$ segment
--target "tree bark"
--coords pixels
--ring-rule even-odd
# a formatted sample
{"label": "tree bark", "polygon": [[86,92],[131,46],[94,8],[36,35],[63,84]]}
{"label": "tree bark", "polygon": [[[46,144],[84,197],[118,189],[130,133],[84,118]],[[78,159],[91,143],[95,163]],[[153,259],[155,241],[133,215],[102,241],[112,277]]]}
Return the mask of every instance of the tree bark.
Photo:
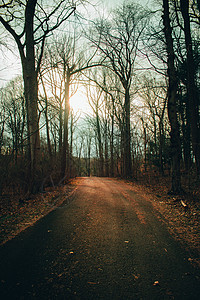
{"label": "tree bark", "polygon": [[159,121],[159,170],[162,176],[164,176],[164,172],[163,159],[163,154],[164,138],[163,122],[163,121],[161,118]]}
{"label": "tree bark", "polygon": [[198,177],[200,174],[200,134],[199,111],[199,97],[195,81],[195,73],[194,66],[195,64],[193,54],[192,41],[190,24],[189,9],[189,0],[181,0],[180,2],[181,6],[181,10],[184,22],[185,43],[187,52],[187,80],[188,104],[189,110],[191,129],[192,145],[194,156],[195,156],[196,166]]}
{"label": "tree bark", "polygon": [[69,143],[68,139],[69,135],[69,125],[68,127],[70,108],[69,97],[70,77],[70,71],[68,68],[64,68],[65,78],[65,87],[64,114],[64,124],[63,141],[62,150],[61,169],[61,179],[64,179],[66,176],[69,177]]}
{"label": "tree bark", "polygon": [[114,109],[113,109],[111,117],[111,129],[110,144],[110,176],[113,177],[114,177]]}
{"label": "tree bark", "polygon": [[62,103],[60,100],[59,105],[59,158],[60,160],[62,156],[62,152],[63,138],[63,110]]}
{"label": "tree bark", "polygon": [[[24,83],[24,92],[26,101],[27,119],[29,150],[28,157],[30,162],[29,167],[29,188],[31,192],[38,192],[40,187],[40,182],[42,181],[41,164],[40,139],[39,130],[38,107],[38,85],[37,78],[39,71],[43,54],[45,42],[46,39],[49,34],[60,26],[63,22],[69,18],[76,8],[75,6],[66,6],[67,12],[64,7],[60,12],[60,8],[64,0],[54,5],[48,13],[41,4],[38,4],[38,8],[37,15],[35,15],[37,0],[25,0],[20,9],[25,10],[24,15],[21,19],[16,11],[16,18],[12,12],[12,4],[11,8],[6,4],[2,5],[1,8],[6,8],[4,13],[5,19],[0,14],[0,21],[8,32],[12,35],[18,47],[21,59]],[[40,45],[38,53],[39,53],[37,63],[36,67],[35,54],[35,44]],[[52,23],[50,19],[55,19],[57,12],[57,22]],[[17,33],[20,28],[22,28],[22,32],[19,34]],[[20,27],[20,22],[25,24]],[[13,23],[14,28],[12,28],[11,23]],[[17,6],[16,2],[13,7]],[[43,15],[42,19],[39,17]],[[34,17],[36,17],[36,23]],[[34,34],[36,37],[34,40]]]}
{"label": "tree bark", "polygon": [[87,164],[87,176],[90,177],[91,171],[91,140],[92,140],[90,136],[88,136],[87,141],[87,158],[86,156]]}
{"label": "tree bark", "polygon": [[96,124],[97,136],[98,142],[99,158],[99,174],[100,176],[104,176],[104,166],[103,149],[102,142],[101,131],[99,117],[99,113],[97,109],[96,114]]}
{"label": "tree bark", "polygon": [[124,135],[125,133],[124,140],[124,173],[125,177],[130,178],[132,175],[132,167],[131,148],[131,138],[130,119],[130,99],[129,88],[126,88],[125,93],[125,122]]}
{"label": "tree bark", "polygon": [[171,169],[172,173],[171,184],[171,192],[176,194],[181,192],[181,179],[180,170],[181,148],[180,135],[179,128],[179,124],[177,116],[177,80],[174,60],[175,60],[172,35],[172,29],[170,24],[169,5],[168,0],[163,0],[163,6],[164,12],[163,17],[164,31],[166,42],[167,53],[168,59],[167,58],[168,74],[168,115],[171,128],[170,136],[171,138]]}
{"label": "tree bark", "polygon": [[105,176],[108,177],[109,177],[109,162],[108,147],[108,130],[107,119],[105,122],[105,133],[104,131],[105,141],[104,139],[105,147],[104,149],[105,153]]}
{"label": "tree bark", "polygon": [[41,166],[40,162],[41,158],[40,147],[39,124],[38,117],[38,88],[37,75],[35,63],[34,40],[34,32],[33,23],[35,8],[37,1],[33,0],[34,1],[28,1],[27,4],[25,14],[25,30],[26,50],[26,54],[25,56],[21,54],[24,84],[24,90],[26,102],[27,112],[28,131],[29,135],[30,147],[30,182],[31,192],[38,192],[40,187],[41,175]]}
{"label": "tree bark", "polygon": [[49,157],[50,159],[52,156],[51,144],[50,135],[49,123],[48,116],[48,98],[46,90],[42,77],[41,76],[41,80],[43,88],[45,99],[45,114],[46,128],[47,142]]}

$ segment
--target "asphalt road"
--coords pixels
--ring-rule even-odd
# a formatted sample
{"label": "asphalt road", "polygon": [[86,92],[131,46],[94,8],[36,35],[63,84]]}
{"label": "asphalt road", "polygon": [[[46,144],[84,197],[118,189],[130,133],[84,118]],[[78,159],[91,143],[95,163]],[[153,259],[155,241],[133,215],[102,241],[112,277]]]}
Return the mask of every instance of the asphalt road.
{"label": "asphalt road", "polygon": [[150,202],[146,200],[129,185],[112,179],[91,177],[93,178],[83,178],[75,193],[62,205],[11,241],[8,242],[0,248],[0,299],[96,299],[191,299],[200,299],[200,274],[199,269],[192,266],[188,260],[189,255],[184,249],[169,233],[160,216],[153,208]]}

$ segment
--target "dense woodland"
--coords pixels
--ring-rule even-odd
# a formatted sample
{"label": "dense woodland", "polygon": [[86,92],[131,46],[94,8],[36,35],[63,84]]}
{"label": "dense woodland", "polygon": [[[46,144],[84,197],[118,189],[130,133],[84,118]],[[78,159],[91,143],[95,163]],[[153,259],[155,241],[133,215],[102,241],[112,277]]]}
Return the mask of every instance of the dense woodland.
{"label": "dense woodland", "polygon": [[[200,122],[199,118],[200,106],[200,0],[165,0],[153,1],[151,6],[145,7],[136,2],[127,1],[110,12],[104,11],[92,1],[78,1],[51,0],[47,1],[37,0],[8,0],[0,2],[1,52],[12,42],[20,57],[23,75],[15,78],[0,88],[0,193],[5,193],[8,189],[25,193],[34,193],[44,190],[46,186],[65,183],[72,176],[117,176],[136,180],[149,172],[152,176],[171,176],[171,183],[168,189],[173,193],[179,193],[183,190],[182,179],[186,177],[198,184],[200,172]],[[85,91],[91,110],[83,116],[70,109],[70,98],[80,89]]]}

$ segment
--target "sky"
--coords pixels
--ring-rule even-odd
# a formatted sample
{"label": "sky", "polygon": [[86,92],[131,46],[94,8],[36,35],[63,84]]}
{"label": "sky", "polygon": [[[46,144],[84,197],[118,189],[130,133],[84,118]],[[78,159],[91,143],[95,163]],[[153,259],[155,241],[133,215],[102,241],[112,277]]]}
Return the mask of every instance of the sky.
{"label": "sky", "polygon": [[[123,3],[125,1],[123,0],[104,0],[99,2],[104,2],[105,6],[111,8],[115,7]],[[153,0],[134,0],[134,2],[135,2],[142,5],[146,5],[150,6]]]}
{"label": "sky", "polygon": [[[0,55],[0,87],[5,86],[9,81],[10,80],[19,75],[21,75],[21,64],[17,50],[16,52],[15,52],[7,50],[5,47],[1,46]],[[16,46],[13,42],[13,47],[17,47]]]}
{"label": "sky", "polygon": [[[13,49],[16,49],[16,44],[12,41],[9,40],[9,46],[10,50],[7,50],[4,46],[0,45],[0,87],[5,86],[6,83],[11,79],[21,74],[21,66],[18,51],[13,51]],[[123,0],[95,0],[95,3],[103,3],[102,7],[104,7],[109,10],[123,3],[125,1]],[[143,5],[150,5],[150,3],[154,0],[135,0],[135,2],[137,2]],[[4,31],[2,35],[2,29],[0,24],[0,33],[1,37],[3,36],[3,40],[8,38],[10,35]]]}
{"label": "sky", "polygon": [[[2,33],[2,29],[0,25],[0,30],[1,38],[3,35],[3,40],[8,40],[9,42],[9,50],[5,47],[1,45],[0,46],[0,87],[2,87],[6,85],[9,81],[19,75],[21,75],[21,64],[19,56],[15,42],[11,39],[8,39],[10,34],[5,31],[5,29]],[[71,103],[76,103],[78,104],[74,104],[74,109],[78,110],[78,109],[82,110],[86,110],[87,104],[83,104],[83,102],[86,102],[86,98],[81,91],[79,93],[73,97]],[[123,0],[96,0],[93,2],[101,4],[102,10],[104,9],[108,9],[108,11],[123,3],[125,1]],[[147,5],[150,6],[153,0],[136,0],[134,1],[145,6]]]}

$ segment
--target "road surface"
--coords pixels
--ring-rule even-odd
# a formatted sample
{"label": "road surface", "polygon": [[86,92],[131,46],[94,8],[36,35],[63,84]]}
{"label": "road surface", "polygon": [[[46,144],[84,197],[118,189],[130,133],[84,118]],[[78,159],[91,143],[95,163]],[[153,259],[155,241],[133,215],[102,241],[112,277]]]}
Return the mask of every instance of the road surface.
{"label": "road surface", "polygon": [[188,261],[189,255],[183,248],[169,233],[160,216],[153,208],[150,202],[146,200],[128,184],[113,179],[92,177],[81,179],[80,184],[72,196],[68,199],[62,205],[11,241],[8,242],[0,248],[0,287],[1,291],[0,299],[96,299],[182,299],[200,299],[200,279],[199,269],[192,266]]}

